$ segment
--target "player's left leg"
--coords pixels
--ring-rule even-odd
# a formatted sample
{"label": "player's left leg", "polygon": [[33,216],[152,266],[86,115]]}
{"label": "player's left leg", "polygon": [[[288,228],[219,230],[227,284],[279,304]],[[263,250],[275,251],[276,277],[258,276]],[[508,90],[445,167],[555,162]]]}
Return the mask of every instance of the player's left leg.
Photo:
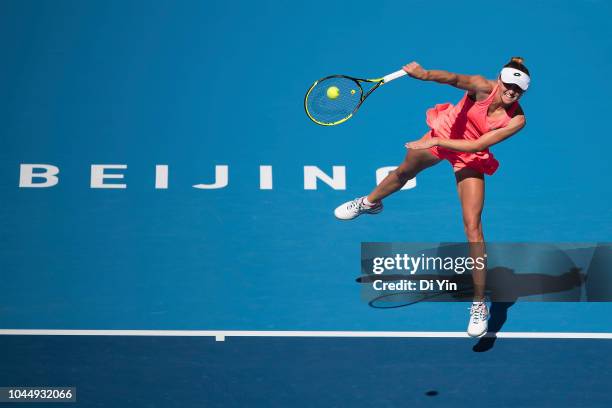
{"label": "player's left leg", "polygon": [[[376,186],[368,196],[359,197],[353,200],[343,203],[334,210],[335,217],[342,220],[351,220],[362,214],[376,214],[382,212],[382,199],[399,190],[412,178],[413,178],[422,171],[442,161],[427,149],[420,149],[418,150],[410,150],[407,152],[404,160],[397,169],[389,173],[385,179],[377,186]],[[370,200],[370,204],[365,200]]]}
{"label": "player's left leg", "polygon": [[[455,173],[459,197],[461,204],[465,234],[469,244],[470,257],[474,259],[485,256],[485,245],[481,218],[484,205],[485,182],[483,174],[470,168],[464,168]],[[472,272],[474,287],[474,301],[470,309],[470,321],[468,327],[468,334],[474,337],[483,336],[487,330],[488,311],[485,301],[486,268],[479,269],[475,268]]]}

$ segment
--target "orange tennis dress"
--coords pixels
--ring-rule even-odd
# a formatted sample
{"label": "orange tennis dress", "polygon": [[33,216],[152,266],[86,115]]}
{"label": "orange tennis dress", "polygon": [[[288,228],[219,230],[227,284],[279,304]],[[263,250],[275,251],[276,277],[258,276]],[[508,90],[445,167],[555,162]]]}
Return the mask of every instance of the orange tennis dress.
{"label": "orange tennis dress", "polygon": [[[467,92],[461,100],[454,106],[450,103],[438,104],[426,111],[426,120],[431,130],[424,137],[436,137],[447,139],[455,139],[476,140],[489,131],[507,126],[518,106],[518,102],[514,102],[512,106],[501,117],[493,119],[489,118],[487,113],[499,86],[498,83],[486,99],[481,101],[474,101],[469,97]],[[429,149],[437,158],[449,160],[455,172],[467,167],[474,169],[485,174],[491,175],[499,168],[499,163],[488,148],[476,153],[455,151],[438,146],[434,146]]]}

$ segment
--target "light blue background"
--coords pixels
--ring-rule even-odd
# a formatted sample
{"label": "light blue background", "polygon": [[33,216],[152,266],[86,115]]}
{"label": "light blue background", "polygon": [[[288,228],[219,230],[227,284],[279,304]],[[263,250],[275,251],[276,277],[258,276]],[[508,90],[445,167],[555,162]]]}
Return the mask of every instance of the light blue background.
{"label": "light blue background", "polygon": [[[522,101],[529,125],[522,132],[493,149],[502,167],[488,180],[484,224],[488,241],[609,241],[612,234],[609,119],[612,63],[611,6],[605,1],[531,1],[497,2],[357,1],[261,2],[181,1],[3,1],[0,5],[0,46],[3,53],[0,78],[0,328],[25,328],[441,330],[464,330],[467,312],[464,304],[425,304],[394,310],[373,310],[361,301],[355,278],[359,273],[359,249],[361,241],[461,241],[464,237],[452,171],[445,162],[418,177],[418,187],[389,198],[383,214],[342,224],[333,218],[333,207],[373,188],[375,168],[401,163],[405,142],[419,138],[426,130],[424,111],[436,103],[459,101],[463,92],[447,86],[404,78],[374,93],[354,119],[339,127],[323,128],[312,124],[303,113],[302,96],[314,79],[334,73],[368,77],[382,76],[415,59],[425,67],[494,77],[511,56],[522,55],[533,76],[532,86]],[[519,304],[513,307],[505,330],[611,331],[607,304]],[[60,184],[48,189],[18,188],[20,163],[47,163],[60,167]],[[321,183],[316,191],[303,190],[303,168],[312,164],[331,174],[332,165],[347,166],[347,191],[336,191]],[[126,164],[126,190],[89,189],[90,164]],[[229,164],[229,187],[219,190],[197,190],[192,184],[212,182],[215,164]],[[170,165],[170,189],[154,190],[155,164]],[[260,191],[258,165],[274,165],[274,190]]]}

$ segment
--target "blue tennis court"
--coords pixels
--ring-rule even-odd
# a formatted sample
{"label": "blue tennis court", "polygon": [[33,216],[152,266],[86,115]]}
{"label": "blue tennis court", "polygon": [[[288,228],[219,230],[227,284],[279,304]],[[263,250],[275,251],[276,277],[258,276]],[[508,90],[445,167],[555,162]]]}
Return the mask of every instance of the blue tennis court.
{"label": "blue tennis court", "polygon": [[612,89],[608,73],[612,67],[611,5],[603,1],[548,1],[503,3],[312,1],[306,3],[191,1],[3,1],[0,5],[0,42],[3,53],[0,113],[0,387],[77,387],[77,406],[238,406],[411,406],[608,407],[612,353],[612,304],[589,291],[608,290],[610,269],[602,268],[571,301],[529,301],[522,297],[492,304],[488,336],[474,340],[466,335],[469,302],[426,302],[379,308],[363,297],[362,243],[464,242],[465,238],[453,172],[446,162],[420,173],[410,187],[386,199],[384,213],[341,223],[333,215],[335,206],[371,191],[381,169],[401,163],[406,142],[420,138],[427,130],[424,111],[438,103],[456,103],[464,93],[450,86],[402,78],[375,92],[351,121],[332,127],[316,126],[304,114],[303,97],[314,80],[333,73],[376,78],[415,60],[427,68],[495,77],[511,56],[522,55],[531,71],[532,85],[521,101],[528,123],[519,134],[492,148],[501,165],[495,176],[487,177],[483,223],[486,240],[499,243],[587,243],[600,249],[612,241],[611,139],[606,125]]}

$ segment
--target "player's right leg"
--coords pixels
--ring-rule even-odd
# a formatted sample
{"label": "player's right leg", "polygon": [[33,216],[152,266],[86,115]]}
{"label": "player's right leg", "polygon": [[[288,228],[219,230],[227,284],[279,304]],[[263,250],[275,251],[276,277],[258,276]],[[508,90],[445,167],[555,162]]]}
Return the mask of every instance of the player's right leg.
{"label": "player's right leg", "polygon": [[421,150],[409,150],[406,155],[404,160],[397,169],[389,173],[385,179],[367,196],[360,197],[348,202],[344,203],[335,209],[334,213],[337,218],[343,220],[351,220],[362,214],[375,214],[381,212],[383,208],[382,199],[399,190],[411,179],[415,177],[419,172],[440,162],[440,159],[431,153],[429,149],[423,149]]}

